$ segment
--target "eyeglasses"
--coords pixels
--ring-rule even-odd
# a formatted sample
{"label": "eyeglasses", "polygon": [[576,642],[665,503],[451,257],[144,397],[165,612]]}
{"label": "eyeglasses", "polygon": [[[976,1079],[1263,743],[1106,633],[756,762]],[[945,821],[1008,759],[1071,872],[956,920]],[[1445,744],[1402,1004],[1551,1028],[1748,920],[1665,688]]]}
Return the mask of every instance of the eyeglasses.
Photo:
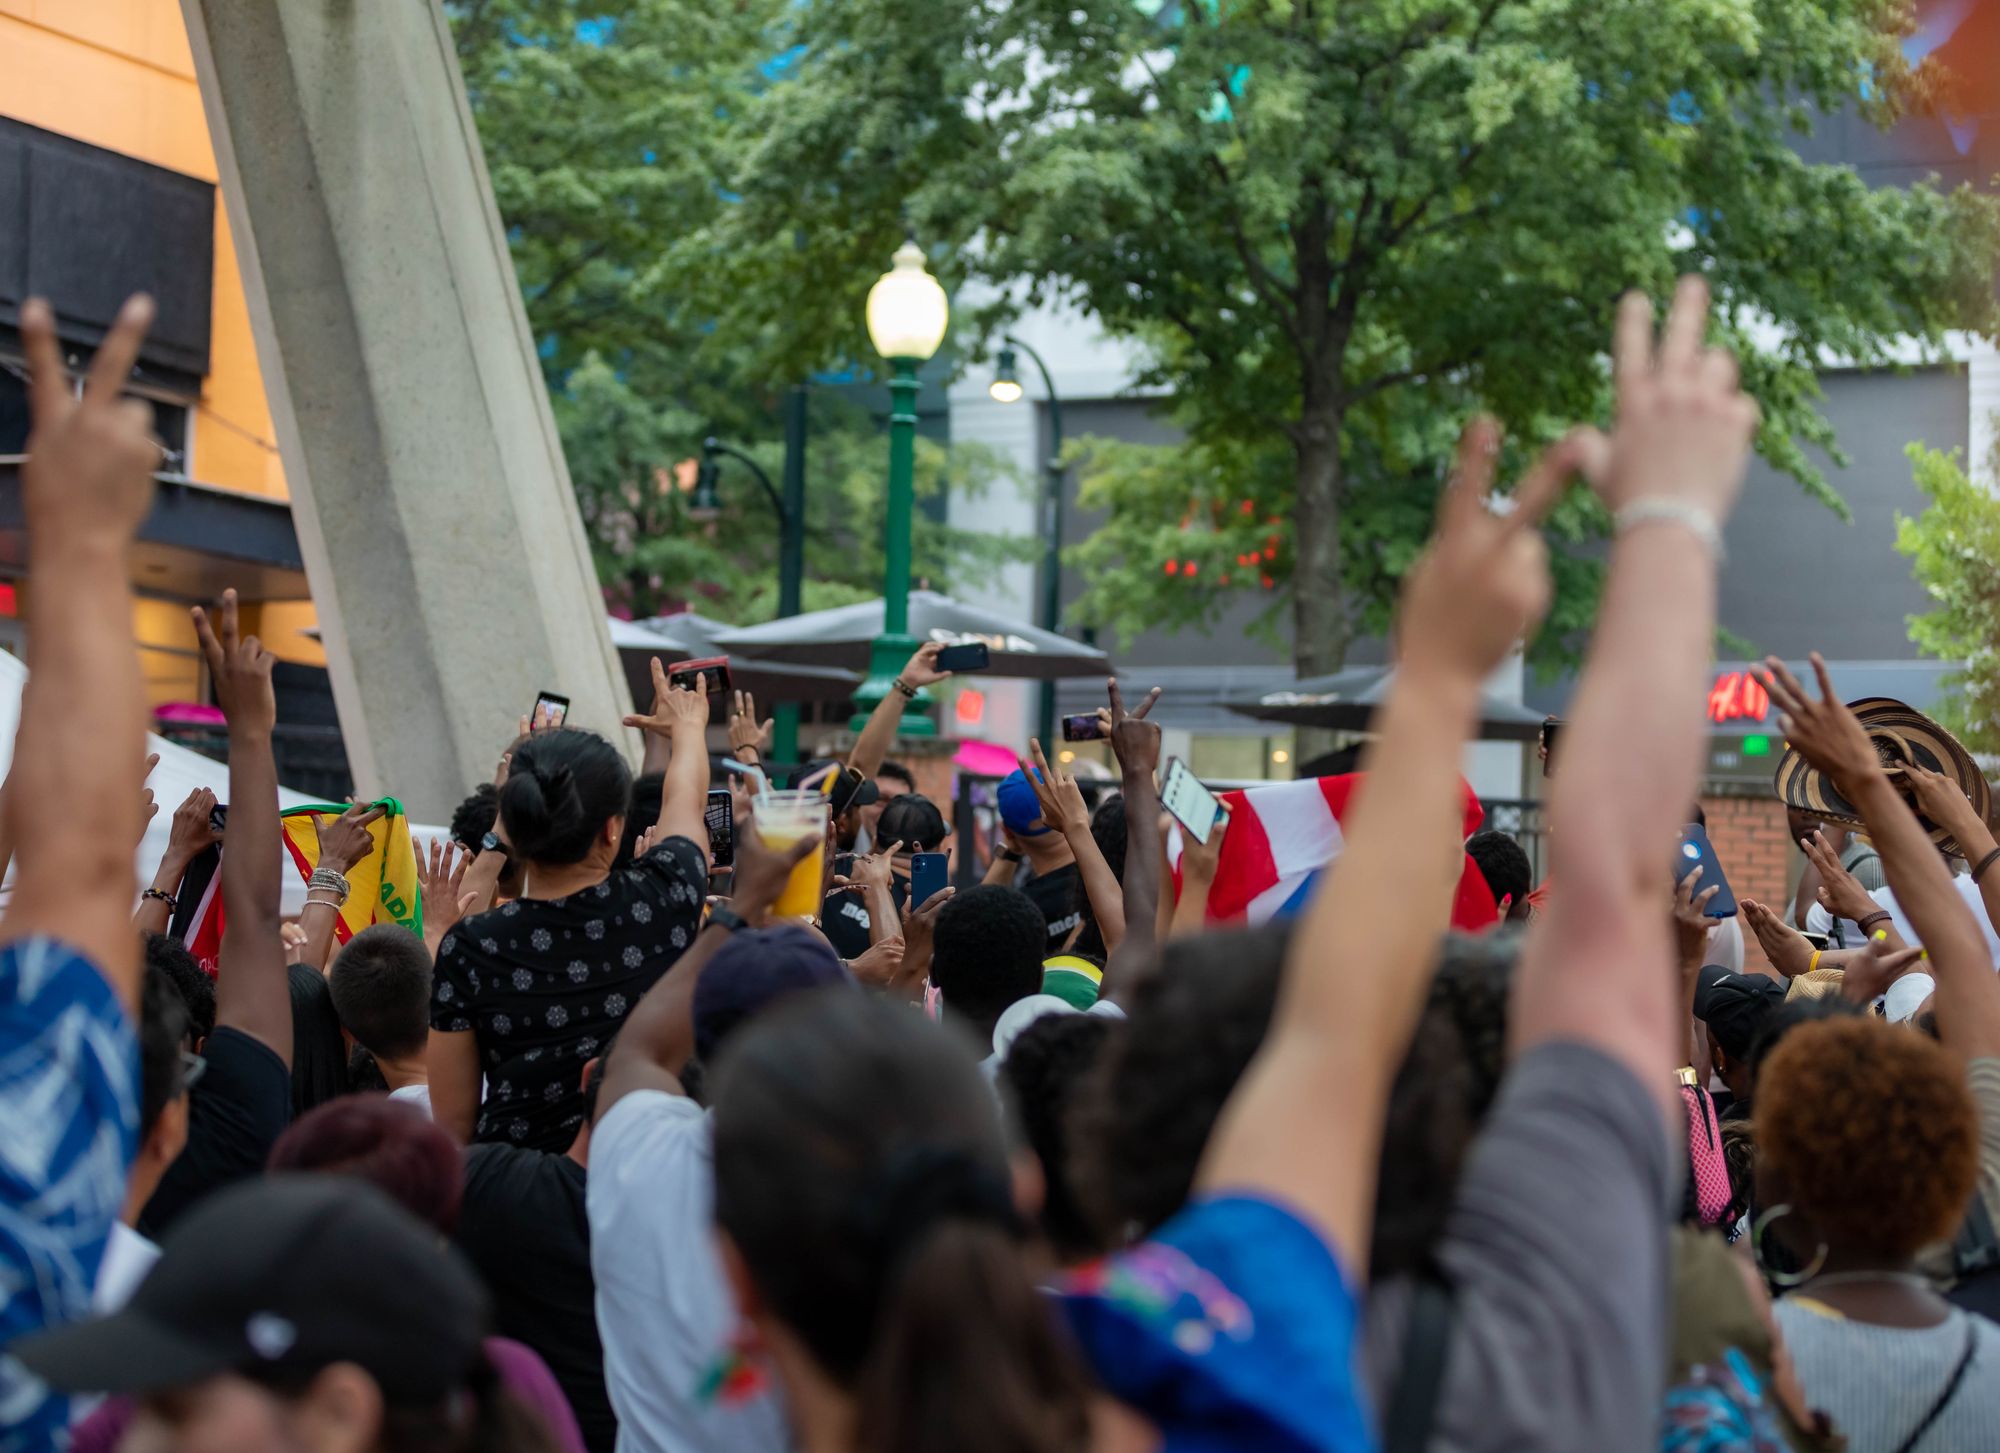
{"label": "eyeglasses", "polygon": [[183,1050],[180,1054],[180,1060],[182,1076],[180,1086],[182,1093],[190,1090],[202,1077],[207,1067],[207,1062],[203,1056]]}

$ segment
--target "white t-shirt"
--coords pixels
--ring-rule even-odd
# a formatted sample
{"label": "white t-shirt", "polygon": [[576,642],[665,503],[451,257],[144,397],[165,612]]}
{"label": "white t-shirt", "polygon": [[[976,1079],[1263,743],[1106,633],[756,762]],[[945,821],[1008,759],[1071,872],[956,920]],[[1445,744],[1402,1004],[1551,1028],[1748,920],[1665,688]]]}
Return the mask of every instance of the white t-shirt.
{"label": "white t-shirt", "polygon": [[434,1117],[428,1084],[426,1082],[406,1086],[389,1092],[389,1098],[394,1101],[408,1103],[420,1108],[427,1117]]}
{"label": "white t-shirt", "polygon": [[618,1453],[783,1453],[789,1446],[782,1404],[772,1391],[739,1404],[701,1403],[695,1392],[726,1352],[741,1320],[716,1249],[711,1125],[706,1112],[689,1099],[651,1089],[628,1092],[607,1110],[592,1132],[586,1202],[608,1395],[619,1420]]}
{"label": "white t-shirt", "polygon": [[[1953,885],[1963,899],[1985,936],[1990,956],[1996,969],[2000,969],[2000,934],[1996,934],[1977,885],[1967,874],[1953,877]],[[1880,908],[1890,913],[1895,930],[1907,945],[1918,946],[1921,941],[1898,905],[1893,890],[1885,886],[1870,895]],[[1808,910],[1806,929],[1813,932],[1831,933],[1833,919],[1824,907],[1815,902]],[[1848,935],[1857,941],[1860,937],[1852,924],[1847,924]]]}
{"label": "white t-shirt", "polygon": [[109,1315],[124,1308],[160,1257],[161,1251],[157,1244],[121,1222],[114,1221],[93,1289],[92,1308],[100,1316]]}

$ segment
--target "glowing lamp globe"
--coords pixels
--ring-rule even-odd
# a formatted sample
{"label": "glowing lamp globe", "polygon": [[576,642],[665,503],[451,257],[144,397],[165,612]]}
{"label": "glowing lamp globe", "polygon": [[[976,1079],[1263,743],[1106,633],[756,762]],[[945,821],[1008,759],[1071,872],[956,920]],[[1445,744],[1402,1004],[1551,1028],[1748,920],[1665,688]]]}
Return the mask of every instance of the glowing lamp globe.
{"label": "glowing lamp globe", "polygon": [[866,321],[872,344],[885,359],[930,360],[941,344],[949,323],[949,307],[944,289],[926,269],[923,251],[912,242],[906,242],[894,255],[892,269],[881,276],[871,289],[866,303]]}

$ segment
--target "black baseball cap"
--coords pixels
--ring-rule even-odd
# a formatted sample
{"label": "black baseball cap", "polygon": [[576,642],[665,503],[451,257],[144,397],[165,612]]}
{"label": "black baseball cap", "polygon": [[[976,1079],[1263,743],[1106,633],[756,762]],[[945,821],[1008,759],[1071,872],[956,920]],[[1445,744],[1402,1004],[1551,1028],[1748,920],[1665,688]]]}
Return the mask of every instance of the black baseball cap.
{"label": "black baseball cap", "polygon": [[427,1407],[462,1387],[480,1354],[489,1307],[475,1274],[435,1233],[367,1183],[335,1174],[267,1176],[216,1192],[188,1212],[165,1237],[160,1259],[124,1309],[109,1316],[52,1329],[14,1342],[7,1351],[57,1391],[138,1396],[197,1383],[218,1374],[235,1371],[265,1382],[308,1378],[335,1362],[352,1362],[370,1374],[391,1406]]}
{"label": "black baseball cap", "polygon": [[1712,1039],[1734,1060],[1747,1060],[1767,1021],[1786,1000],[1786,986],[1761,973],[1735,973],[1723,967],[1710,965],[1700,970],[1693,1006],[1694,1015],[1706,1025]]}
{"label": "black baseball cap", "polygon": [[858,778],[849,772],[846,763],[835,759],[819,759],[806,764],[792,777],[793,788],[832,767],[836,773],[829,799],[830,814],[836,818],[849,809],[871,805],[880,799],[880,791],[873,778]]}

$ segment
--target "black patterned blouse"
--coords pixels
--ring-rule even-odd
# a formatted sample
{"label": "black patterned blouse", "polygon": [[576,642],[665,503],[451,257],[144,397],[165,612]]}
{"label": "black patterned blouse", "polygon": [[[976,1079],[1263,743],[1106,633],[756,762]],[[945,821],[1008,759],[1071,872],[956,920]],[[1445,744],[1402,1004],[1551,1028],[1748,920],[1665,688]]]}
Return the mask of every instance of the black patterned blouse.
{"label": "black patterned blouse", "polygon": [[590,1057],[599,1054],[634,1005],[694,940],[708,880],[705,861],[694,842],[671,836],[628,868],[612,872],[604,882],[563,898],[513,901],[455,924],[441,942],[433,976],[431,1022],[435,1031],[474,1033],[486,1084],[473,1138],[557,1152],[568,1149],[582,1118],[581,1072]]}

